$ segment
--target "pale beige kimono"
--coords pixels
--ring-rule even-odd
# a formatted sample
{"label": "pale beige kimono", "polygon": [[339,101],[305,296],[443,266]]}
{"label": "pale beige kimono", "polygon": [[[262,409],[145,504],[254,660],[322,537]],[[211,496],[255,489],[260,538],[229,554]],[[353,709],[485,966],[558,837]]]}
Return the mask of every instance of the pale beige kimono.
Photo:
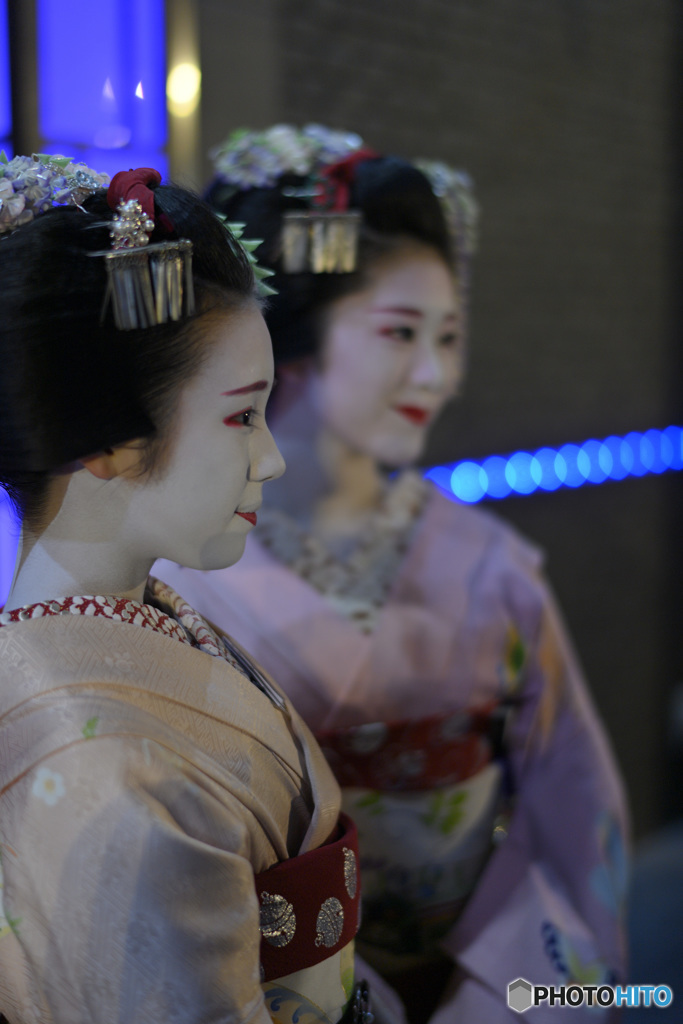
{"label": "pale beige kimono", "polygon": [[47,615],[0,627],[0,849],[2,853],[0,920],[0,1010],[12,1024],[115,1024],[250,1021],[270,1024],[259,976],[259,909],[252,876],[282,860],[322,845],[336,824],[340,802],[338,787],[309,732],[288,703],[284,711],[231,664],[152,629],[97,616]]}

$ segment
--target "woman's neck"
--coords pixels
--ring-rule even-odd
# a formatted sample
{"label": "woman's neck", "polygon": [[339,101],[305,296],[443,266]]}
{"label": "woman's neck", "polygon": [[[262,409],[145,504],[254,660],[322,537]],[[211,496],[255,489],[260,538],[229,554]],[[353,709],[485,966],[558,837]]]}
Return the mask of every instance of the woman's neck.
{"label": "woman's neck", "polygon": [[334,546],[337,539],[343,541],[363,532],[369,516],[378,508],[383,492],[382,476],[373,457],[354,450],[320,423],[313,398],[311,377],[307,377],[300,381],[287,382],[285,394],[278,394],[278,405],[274,419],[273,434],[287,464],[287,470],[283,477],[268,485],[267,503],[291,516],[302,526]]}
{"label": "woman's neck", "polygon": [[124,525],[116,492],[116,481],[109,481],[106,487],[85,470],[54,479],[41,528],[36,530],[23,526],[13,583],[5,607],[10,609],[63,596],[82,594],[114,595],[141,601],[152,560],[133,555],[123,539]]}

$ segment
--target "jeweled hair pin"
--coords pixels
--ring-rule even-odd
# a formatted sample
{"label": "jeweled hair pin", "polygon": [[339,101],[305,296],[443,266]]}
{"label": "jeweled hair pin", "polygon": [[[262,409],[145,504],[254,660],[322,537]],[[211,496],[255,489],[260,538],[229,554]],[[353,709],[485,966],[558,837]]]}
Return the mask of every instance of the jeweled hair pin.
{"label": "jeweled hair pin", "polygon": [[101,315],[103,320],[111,304],[115,326],[121,330],[136,330],[179,320],[196,312],[192,272],[192,242],[184,239],[149,244],[149,237],[155,226],[153,220],[146,215],[138,199],[120,200],[110,227],[111,249],[94,252],[89,255],[103,257],[107,273],[107,285]]}

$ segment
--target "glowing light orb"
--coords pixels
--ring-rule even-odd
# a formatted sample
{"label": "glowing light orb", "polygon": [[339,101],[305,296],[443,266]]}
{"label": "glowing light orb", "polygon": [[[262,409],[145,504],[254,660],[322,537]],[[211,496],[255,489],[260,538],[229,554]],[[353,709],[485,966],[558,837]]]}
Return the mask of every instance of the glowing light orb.
{"label": "glowing light orb", "polygon": [[168,109],[174,116],[185,117],[193,113],[197,106],[199,100],[201,84],[201,71],[194,63],[182,63],[173,67],[167,76],[167,93]]}
{"label": "glowing light orb", "polygon": [[460,500],[469,503],[475,503],[481,500],[486,493],[488,481],[485,471],[475,462],[463,462],[458,464],[452,472],[450,484],[453,492]]}

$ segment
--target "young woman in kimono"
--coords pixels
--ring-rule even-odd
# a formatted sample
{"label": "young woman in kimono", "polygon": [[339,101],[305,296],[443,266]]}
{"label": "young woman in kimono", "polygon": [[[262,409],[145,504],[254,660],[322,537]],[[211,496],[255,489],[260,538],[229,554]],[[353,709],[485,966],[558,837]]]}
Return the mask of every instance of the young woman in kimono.
{"label": "young woman in kimono", "polygon": [[175,592],[147,574],[160,555],[198,569],[226,567],[239,559],[260,505],[262,485],[282,474],[283,461],[263,418],[273,376],[271,343],[259,307],[250,257],[204,203],[146,169],[117,174],[106,193],[88,169],[18,158],[0,170],[3,202],[0,247],[0,477],[22,515],[22,544],[12,589],[0,619],[0,1018],[12,1024],[72,1024],[315,1021],[363,1020],[363,993],[353,994],[353,942],[359,914],[353,827],[340,816],[339,789],[319,749],[287,698],[228,636],[210,626]]}
{"label": "young woman in kimono", "polygon": [[[431,423],[460,386],[464,369],[466,284],[475,209],[467,177],[442,165],[416,165],[361,149],[360,140],[311,125],[302,132],[281,125],[265,133],[236,135],[217,153],[217,176],[207,194],[216,208],[264,242],[257,253],[274,271],[278,294],[267,309],[279,381],[272,405],[273,431],[288,463],[288,476],[270,489],[269,503],[236,571],[205,573],[164,564],[158,573],[191,596],[197,606],[240,638],[277,677],[318,738],[343,788],[344,805],[358,823],[364,886],[360,952],[402,994],[412,1020],[498,1022],[515,1016],[507,1007],[508,983],[522,977],[535,984],[601,984],[624,978],[622,919],[625,814],[623,796],[613,759],[547,584],[538,551],[493,514],[450,501],[410,467],[422,453]],[[556,1007],[535,1010],[536,1019],[556,1020]],[[356,263],[352,263],[352,233],[360,221]]]}

